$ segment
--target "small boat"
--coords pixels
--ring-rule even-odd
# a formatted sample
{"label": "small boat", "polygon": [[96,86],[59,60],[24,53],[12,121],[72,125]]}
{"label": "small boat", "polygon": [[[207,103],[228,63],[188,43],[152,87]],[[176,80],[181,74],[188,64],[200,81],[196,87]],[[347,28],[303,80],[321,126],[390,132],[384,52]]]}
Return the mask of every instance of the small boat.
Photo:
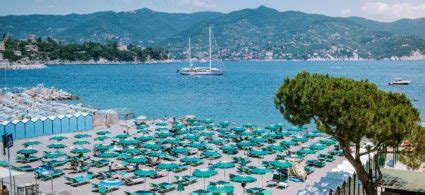
{"label": "small boat", "polygon": [[390,82],[389,81],[389,85],[409,85],[411,81],[409,80],[404,80],[400,78],[396,78],[396,79]]}
{"label": "small boat", "polygon": [[198,76],[207,75],[223,75],[223,71],[221,69],[212,67],[212,51],[211,32],[211,27],[209,27],[209,66],[207,67],[199,67],[195,66],[192,64],[191,53],[191,46],[190,37],[189,40],[189,45],[188,49],[189,59],[189,67],[183,68],[176,71],[182,75]]}

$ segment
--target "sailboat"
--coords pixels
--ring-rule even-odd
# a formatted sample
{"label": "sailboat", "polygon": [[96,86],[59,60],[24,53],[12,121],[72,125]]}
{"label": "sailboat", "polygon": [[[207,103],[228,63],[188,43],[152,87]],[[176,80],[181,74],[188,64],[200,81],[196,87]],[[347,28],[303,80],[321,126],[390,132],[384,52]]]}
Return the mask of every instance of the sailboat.
{"label": "sailboat", "polygon": [[195,66],[192,64],[191,51],[191,46],[190,37],[189,40],[188,54],[189,58],[189,67],[183,68],[178,71],[181,75],[201,76],[202,75],[223,75],[223,71],[221,69],[212,67],[212,42],[211,37],[212,33],[211,31],[211,27],[209,27],[209,66],[207,67],[199,67]]}

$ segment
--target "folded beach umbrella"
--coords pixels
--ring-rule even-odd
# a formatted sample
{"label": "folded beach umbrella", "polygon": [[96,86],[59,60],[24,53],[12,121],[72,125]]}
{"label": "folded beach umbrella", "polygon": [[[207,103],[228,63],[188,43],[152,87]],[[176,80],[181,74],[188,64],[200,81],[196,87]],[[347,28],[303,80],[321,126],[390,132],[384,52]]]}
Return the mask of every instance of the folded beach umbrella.
{"label": "folded beach umbrella", "polygon": [[88,134],[77,134],[73,137],[79,139],[85,138],[88,138],[92,136]]}
{"label": "folded beach umbrella", "polygon": [[204,185],[204,189],[206,188],[205,181],[206,178],[209,178],[217,174],[217,171],[215,169],[209,168],[205,168],[207,169],[195,169],[195,170],[192,175],[199,178],[203,178],[204,182],[203,181]]}
{"label": "folded beach umbrella", "polygon": [[112,133],[110,131],[104,130],[99,130],[101,131],[97,131],[96,134],[99,135],[106,135]]}
{"label": "folded beach umbrella", "polygon": [[61,143],[52,143],[54,144],[49,144],[47,147],[50,149],[62,149],[66,147],[67,146]]}
{"label": "folded beach umbrella", "polygon": [[41,142],[39,141],[28,141],[22,144],[24,147],[33,146],[41,144]]}
{"label": "folded beach umbrella", "polygon": [[63,136],[54,136],[52,137],[48,140],[61,141],[65,139],[67,139],[67,137]]}

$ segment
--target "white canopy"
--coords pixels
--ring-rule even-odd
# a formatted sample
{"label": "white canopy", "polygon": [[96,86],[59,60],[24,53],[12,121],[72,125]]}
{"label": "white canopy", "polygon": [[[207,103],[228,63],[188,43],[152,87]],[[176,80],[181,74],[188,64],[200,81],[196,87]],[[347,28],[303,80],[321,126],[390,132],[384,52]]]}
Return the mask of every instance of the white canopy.
{"label": "white canopy", "polygon": [[[9,172],[8,168],[0,167],[0,178],[5,178],[9,177]],[[12,170],[11,171],[12,178],[14,176],[16,176],[24,174],[24,172],[20,172]]]}

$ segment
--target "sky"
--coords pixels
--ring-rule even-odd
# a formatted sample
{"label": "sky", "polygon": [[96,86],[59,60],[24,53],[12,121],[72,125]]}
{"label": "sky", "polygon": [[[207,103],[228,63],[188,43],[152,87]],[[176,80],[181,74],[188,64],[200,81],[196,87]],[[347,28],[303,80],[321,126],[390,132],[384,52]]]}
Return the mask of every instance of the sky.
{"label": "sky", "polygon": [[246,8],[255,8],[262,5],[276,9],[280,11],[294,10],[303,12],[345,17],[352,16],[358,16],[380,21],[393,21],[404,18],[416,18],[425,17],[425,0],[0,0],[0,15],[54,14],[59,15],[74,13],[78,13],[82,14],[100,11],[130,11],[142,8],[149,8],[156,11],[189,13],[199,11],[215,11],[228,13],[229,12]]}

